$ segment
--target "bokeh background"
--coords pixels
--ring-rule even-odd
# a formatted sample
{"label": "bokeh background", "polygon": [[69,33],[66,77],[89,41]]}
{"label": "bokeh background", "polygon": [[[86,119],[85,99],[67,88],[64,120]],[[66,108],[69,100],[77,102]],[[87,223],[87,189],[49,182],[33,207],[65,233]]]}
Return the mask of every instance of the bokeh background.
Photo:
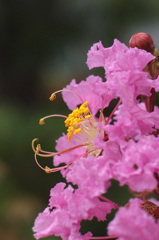
{"label": "bokeh background", "polygon": [[[53,174],[46,174],[35,164],[31,144],[32,139],[38,137],[43,148],[49,150],[54,150],[55,140],[65,131],[63,120],[59,119],[49,119],[44,126],[39,126],[38,122],[40,118],[46,115],[56,113],[63,113],[67,114],[69,111],[58,94],[56,101],[50,103],[49,98],[51,93],[66,86],[74,78],[78,81],[85,79],[90,74],[100,74],[100,70],[95,70],[89,71],[86,65],[86,55],[92,44],[101,40],[105,47],[111,46],[114,38],[116,38],[128,45],[128,41],[133,34],[137,32],[147,32],[151,34],[157,47],[159,46],[159,19],[158,15],[159,9],[159,0],[153,0],[77,0],[0,0],[0,239],[5,240],[33,240],[32,228],[36,215],[45,208],[48,202],[50,188],[54,186],[61,178],[59,173]],[[125,204],[129,195],[125,187],[119,193],[117,183],[113,183],[115,191],[109,193],[112,199],[121,204]],[[105,223],[98,228],[95,222],[93,229],[95,235],[105,234]],[[82,230],[84,232],[91,229],[92,224],[84,221]],[[53,237],[47,239],[51,240],[56,239]]]}

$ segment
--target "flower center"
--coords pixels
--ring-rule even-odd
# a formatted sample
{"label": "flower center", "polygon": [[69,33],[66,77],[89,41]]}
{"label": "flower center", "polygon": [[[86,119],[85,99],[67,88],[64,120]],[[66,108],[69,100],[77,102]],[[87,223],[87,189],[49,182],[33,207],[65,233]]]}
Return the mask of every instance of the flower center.
{"label": "flower center", "polygon": [[[64,122],[66,127],[68,127],[67,132],[68,141],[73,140],[78,142],[78,144],[62,150],[57,152],[49,152],[42,149],[40,144],[35,145],[36,142],[39,141],[37,138],[33,139],[32,144],[32,148],[35,154],[34,157],[36,162],[39,167],[47,173],[55,172],[60,171],[69,167],[76,160],[81,157],[90,156],[94,156],[98,157],[101,153],[102,149],[98,148],[94,145],[94,141],[99,133],[102,133],[103,141],[108,141],[108,135],[101,129],[99,129],[98,124],[101,123],[104,125],[108,124],[114,113],[121,103],[120,99],[119,101],[107,119],[104,118],[103,110],[99,110],[99,118],[95,118],[91,113],[88,106],[88,101],[84,102],[80,107],[72,111],[68,116],[56,114],[46,116],[40,119],[39,124],[41,125],[45,124],[45,120],[49,118],[56,117],[60,117],[65,118]],[[45,167],[41,166],[37,158],[37,156],[46,158],[53,157],[58,155],[65,154],[71,151],[81,147],[85,147],[86,151],[72,160],[68,163],[66,165],[53,168]],[[82,98],[78,94],[71,90],[60,90],[55,92],[51,95],[50,100],[53,101],[56,97],[56,93],[65,91],[73,93],[78,96],[82,103]]]}
{"label": "flower center", "polygon": [[[98,132],[99,132],[97,128],[97,122],[92,116],[88,107],[88,101],[86,101],[78,108],[77,108],[70,113],[65,121],[65,126],[68,127],[67,131],[68,141],[70,141],[75,134],[76,136],[75,140],[80,141],[85,141],[92,142],[95,138]],[[78,137],[77,135],[78,133]]]}

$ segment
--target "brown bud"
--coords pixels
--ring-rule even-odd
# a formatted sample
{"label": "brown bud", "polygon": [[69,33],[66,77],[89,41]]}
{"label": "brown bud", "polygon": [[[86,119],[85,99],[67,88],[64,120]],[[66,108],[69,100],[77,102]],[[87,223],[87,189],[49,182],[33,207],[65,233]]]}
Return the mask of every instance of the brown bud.
{"label": "brown bud", "polygon": [[141,208],[145,210],[147,213],[151,215],[157,220],[159,219],[159,206],[158,206],[152,202],[150,201],[146,201],[141,204]]}
{"label": "brown bud", "polygon": [[155,49],[155,46],[153,41],[150,35],[146,33],[142,32],[138,33],[137,33],[132,36],[129,42],[129,47],[133,48],[136,47],[140,49],[143,49],[153,54]]}

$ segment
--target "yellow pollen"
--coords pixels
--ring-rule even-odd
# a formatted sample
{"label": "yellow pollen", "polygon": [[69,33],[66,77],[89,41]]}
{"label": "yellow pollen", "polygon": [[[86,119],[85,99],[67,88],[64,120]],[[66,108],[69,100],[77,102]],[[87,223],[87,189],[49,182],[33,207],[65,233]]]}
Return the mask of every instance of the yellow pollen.
{"label": "yellow pollen", "polygon": [[91,118],[92,116],[89,111],[89,108],[87,107],[88,103],[88,101],[87,101],[83,103],[80,107],[75,109],[72,113],[70,113],[65,121],[65,126],[68,127],[67,131],[68,141],[70,141],[73,135],[75,135],[82,131],[80,123],[86,120]]}

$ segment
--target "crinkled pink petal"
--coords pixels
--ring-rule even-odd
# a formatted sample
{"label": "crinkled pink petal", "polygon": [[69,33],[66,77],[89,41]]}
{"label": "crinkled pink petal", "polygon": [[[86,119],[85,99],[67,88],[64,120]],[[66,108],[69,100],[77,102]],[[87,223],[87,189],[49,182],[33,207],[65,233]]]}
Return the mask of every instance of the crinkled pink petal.
{"label": "crinkled pink petal", "polygon": [[105,62],[105,70],[109,72],[113,72],[117,71],[122,72],[120,71],[140,70],[142,71],[147,64],[152,60],[154,59],[154,56],[152,54],[140,49],[136,48],[128,48],[124,50],[126,51],[120,51],[120,49],[114,54],[114,58],[112,57],[110,57],[114,60],[106,59]]}
{"label": "crinkled pink petal", "polygon": [[52,235],[61,236],[62,239],[69,239],[73,240],[73,236],[76,239],[86,239],[92,235],[88,233],[83,236],[79,233],[80,227],[80,222],[84,219],[92,220],[93,217],[97,217],[98,220],[105,220],[108,213],[110,213],[111,209],[115,207],[113,203],[101,202],[97,197],[91,198],[88,194],[84,193],[82,189],[78,189],[74,190],[71,186],[65,187],[66,184],[62,183],[58,183],[51,191],[50,195],[49,206],[44,211],[44,212],[39,214],[35,221],[33,229],[35,238],[40,238],[50,236]]}
{"label": "crinkled pink petal", "polygon": [[94,44],[91,48],[88,53],[87,64],[90,69],[96,67],[104,67],[106,71],[110,72],[119,71],[125,71],[138,69],[143,71],[144,67],[155,57],[153,55],[143,50],[136,48],[129,48],[125,45],[116,39],[115,39],[113,44],[112,46],[108,48],[104,48],[101,42]]}
{"label": "crinkled pink petal", "polygon": [[[66,240],[70,234],[70,230],[72,226],[68,213],[66,211],[62,211],[56,210],[55,211],[51,213],[49,209],[50,208],[46,208],[43,213],[40,213],[36,219],[34,224],[33,231],[35,232],[34,236],[37,240],[38,239],[45,237],[54,235],[57,236],[61,236],[63,240]],[[65,219],[65,221],[61,221],[61,219]]]}
{"label": "crinkled pink petal", "polygon": [[99,220],[97,221],[102,221],[106,220],[106,215],[110,213],[113,208],[115,208],[115,205],[113,203],[109,203],[107,202],[101,201],[97,198],[94,198],[93,200],[95,204],[95,208],[90,209],[89,214],[91,220],[94,216]]}
{"label": "crinkled pink petal", "polygon": [[[64,101],[65,101],[68,107],[72,110],[74,110],[77,106],[77,105],[81,104],[86,101],[90,102],[89,103],[89,107],[91,111],[91,112],[94,116],[100,108],[101,109],[108,105],[112,97],[110,94],[105,82],[102,82],[102,78],[94,76],[90,76],[85,80],[87,81],[81,81],[78,85],[75,80],[71,80],[73,81],[63,90],[70,90],[75,92],[73,93],[66,91],[62,93]],[[80,97],[76,96],[77,93]]]}
{"label": "crinkled pink petal", "polygon": [[136,140],[140,139],[143,135],[148,135],[152,132],[154,131],[154,127],[155,125],[157,129],[159,125],[159,109],[157,108],[154,109],[154,112],[148,112],[140,107],[140,104],[135,103],[131,102],[125,102],[125,104],[121,105],[116,113],[114,125],[106,125],[104,128],[109,137],[109,139],[117,141],[121,145],[123,140],[124,141],[130,138]]}
{"label": "crinkled pink petal", "polygon": [[34,225],[33,230],[35,233],[34,235],[36,239],[53,235],[60,236],[63,240],[67,240],[80,239],[78,240],[87,239],[91,236],[91,233],[88,233],[82,236],[79,231],[80,229],[80,221],[85,218],[88,219],[90,215],[88,211],[96,206],[92,200],[88,198],[83,198],[83,194],[82,196],[77,189],[76,193],[70,185],[66,189],[64,183],[58,183],[51,191],[51,195],[49,202],[49,207],[46,208],[43,213],[40,213],[36,219]]}
{"label": "crinkled pink petal", "polygon": [[122,101],[124,103],[128,101],[136,101],[137,96],[139,95],[143,95],[150,96],[150,92],[152,88],[154,85],[153,81],[147,78],[147,73],[139,71],[134,71],[130,70],[132,71],[120,71],[109,73],[107,75],[107,87],[115,94],[114,97],[120,97],[120,98]]}
{"label": "crinkled pink petal", "polygon": [[159,144],[159,139],[155,137],[150,135],[150,136],[143,137],[137,142],[132,141],[134,140],[130,140],[127,144],[126,148],[122,153],[122,158],[118,162],[114,164],[113,172],[114,174],[114,178],[118,180],[119,181],[121,185],[128,184],[129,186],[133,191],[142,192],[146,190],[152,191],[156,188],[157,184],[157,180],[154,176],[154,172],[159,174],[159,152],[158,148]]}
{"label": "crinkled pink petal", "polygon": [[87,64],[89,68],[90,69],[91,69],[95,67],[104,67],[105,59],[105,49],[102,44],[103,43],[100,42],[96,43],[92,46],[87,55]]}
{"label": "crinkled pink petal", "polygon": [[115,39],[113,44],[112,47],[106,48],[104,48],[101,42],[94,44],[89,51],[87,55],[87,64],[90,70],[91,69],[95,67],[104,67],[106,63],[106,61],[108,61],[112,62],[116,59],[119,52],[125,52],[128,48],[123,44],[119,41]]}
{"label": "crinkled pink petal", "polygon": [[102,194],[107,190],[110,185],[109,180],[110,180],[112,175],[109,170],[109,163],[106,158],[103,158],[103,156],[97,158],[93,156],[90,156],[85,158],[81,158],[74,162],[74,163],[69,169],[66,176],[67,181],[77,185],[84,192],[92,198],[93,197],[98,196]]}
{"label": "crinkled pink petal", "polygon": [[119,240],[158,240],[159,236],[159,223],[155,221],[154,217],[148,214],[145,210],[141,209],[140,204],[141,204],[141,200],[137,199],[132,199],[130,202],[130,206],[128,207],[121,207],[116,214],[115,218],[109,223],[108,227],[108,231],[109,235],[115,235],[119,236],[118,239]]}
{"label": "crinkled pink petal", "polygon": [[60,152],[61,151],[69,149],[68,150],[68,152],[64,153],[61,154],[54,157],[54,165],[57,166],[62,163],[66,163],[66,164],[76,159],[86,151],[84,147],[79,147],[70,151],[69,150],[71,148],[80,144],[76,141],[70,140],[72,141],[68,141],[68,139],[67,135],[64,135],[57,140],[56,141],[56,150]]}

